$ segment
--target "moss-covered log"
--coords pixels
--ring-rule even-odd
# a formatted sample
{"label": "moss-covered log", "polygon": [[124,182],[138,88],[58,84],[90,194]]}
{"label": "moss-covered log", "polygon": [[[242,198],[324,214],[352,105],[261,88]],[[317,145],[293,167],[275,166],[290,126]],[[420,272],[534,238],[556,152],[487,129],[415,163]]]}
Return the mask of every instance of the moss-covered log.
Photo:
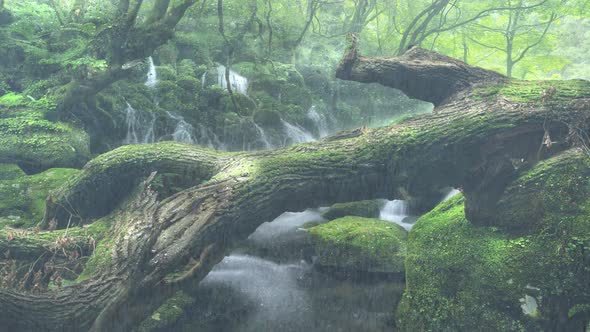
{"label": "moss-covered log", "polygon": [[110,212],[135,189],[139,182],[153,172],[157,171],[161,181],[160,185],[169,187],[164,190],[169,192],[174,185],[178,186],[177,190],[195,186],[210,178],[220,170],[224,163],[230,160],[232,155],[220,153],[206,148],[173,142],[161,142],[149,146],[143,145],[128,145],[102,155],[94,159],[85,166],[80,174],[74,177],[58,190],[54,191],[47,199],[47,207],[42,227],[46,228],[52,220],[58,221],[57,228],[65,228],[70,220],[75,224],[93,218],[102,217]]}
{"label": "moss-covered log", "polygon": [[[198,282],[241,240],[245,239],[261,223],[274,218],[286,210],[292,211],[323,204],[407,195],[429,197],[428,193],[449,186],[462,187],[466,197],[466,215],[475,224],[493,223],[498,199],[508,183],[524,169],[532,167],[537,161],[580,142],[575,131],[588,129],[587,119],[590,112],[590,83],[583,81],[553,82],[512,82],[498,75],[426,52],[410,51],[413,63],[423,56],[436,58],[436,66],[442,66],[446,60],[445,78],[465,81],[451,89],[433,90],[436,96],[419,95],[415,85],[400,85],[407,93],[439,104],[434,113],[407,120],[398,125],[370,130],[359,130],[355,135],[271,151],[231,154],[203,152],[178,156],[158,144],[124,148],[98,158],[67,186],[62,196],[72,210],[91,218],[112,211],[117,200],[104,199],[102,193],[113,192],[121,178],[108,179],[123,170],[126,175],[140,169],[142,177],[159,168],[157,161],[148,168],[132,166],[148,154],[157,159],[158,153],[168,154],[169,164],[179,157],[197,169],[203,183],[175,194],[161,201],[151,187],[155,186],[155,174],[118,217],[109,238],[100,243],[82,282],[51,293],[31,296],[0,288],[0,325],[20,330],[125,331],[136,325],[173,294]],[[424,87],[438,85],[439,75],[421,75],[417,74]],[[53,212],[53,216],[62,226],[69,215]],[[127,149],[138,151],[140,157],[126,160]],[[110,156],[121,156],[120,161],[109,165]],[[554,93],[535,95],[535,91],[550,91]],[[101,206],[97,211],[91,204],[95,201]],[[403,59],[398,59],[402,68],[406,65]]]}

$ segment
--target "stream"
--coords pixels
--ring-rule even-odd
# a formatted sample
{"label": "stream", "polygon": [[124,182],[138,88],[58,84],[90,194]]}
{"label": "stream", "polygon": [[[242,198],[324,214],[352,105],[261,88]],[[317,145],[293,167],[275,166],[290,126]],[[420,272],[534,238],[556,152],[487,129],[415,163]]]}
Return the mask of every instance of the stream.
{"label": "stream", "polygon": [[[243,332],[266,331],[352,331],[392,331],[393,311],[401,297],[404,286],[403,281],[367,280],[343,280],[314,270],[312,262],[303,258],[308,257],[304,225],[311,222],[318,223],[327,222],[320,217],[325,208],[317,208],[295,213],[286,212],[271,222],[264,223],[249,237],[244,246],[223,259],[202,282],[195,296],[197,302],[189,309],[172,330],[177,331],[238,331]],[[408,216],[409,212],[405,201],[385,201],[380,215],[388,221],[411,227],[406,221],[416,219]]]}

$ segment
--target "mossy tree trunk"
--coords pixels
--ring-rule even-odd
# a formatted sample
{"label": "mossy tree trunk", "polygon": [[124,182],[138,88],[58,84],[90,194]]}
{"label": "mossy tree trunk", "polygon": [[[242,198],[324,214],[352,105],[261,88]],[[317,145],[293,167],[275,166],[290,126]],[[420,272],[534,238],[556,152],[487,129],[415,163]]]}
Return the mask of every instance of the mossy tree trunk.
{"label": "mossy tree trunk", "polygon": [[[461,187],[466,195],[468,216],[473,223],[490,224],[498,196],[508,180],[540,159],[579,143],[575,130],[588,128],[590,105],[590,83],[583,81],[551,82],[526,82],[510,81],[501,75],[472,67],[448,58],[416,48],[402,57],[373,59],[360,57],[353,46],[338,70],[339,77],[364,81],[375,81],[401,89],[409,95],[433,102],[437,105],[434,114],[416,117],[398,125],[375,129],[361,129],[318,142],[278,150],[232,154],[207,152],[203,148],[184,146],[185,150],[193,149],[194,154],[184,153],[183,158],[194,161],[195,167],[211,170],[200,174],[202,183],[160,201],[151,186],[152,174],[120,209],[116,210],[119,200],[101,200],[101,208],[87,214],[89,198],[110,195],[117,186],[117,169],[125,169],[128,175],[143,178],[153,171],[161,171],[159,160],[162,146],[144,144],[133,158],[126,159],[123,150],[115,150],[94,161],[57,196],[48,202],[46,220],[55,219],[59,229],[66,227],[70,216],[62,211],[78,211],[80,219],[88,224],[113,210],[110,217],[115,219],[106,241],[100,242],[96,250],[99,254],[87,264],[86,279],[71,286],[40,294],[30,294],[0,288],[0,324],[14,330],[125,331],[136,325],[176,291],[193,287],[226,255],[262,223],[271,220],[284,211],[296,211],[312,206],[375,198],[416,197],[426,208],[436,203],[433,193],[446,186]],[[540,93],[556,85],[556,91],[549,99]],[[557,143],[543,146],[547,132]]]}
{"label": "mossy tree trunk", "polygon": [[[118,13],[112,20],[110,26],[106,27],[95,36],[96,42],[106,46],[108,69],[94,74],[88,73],[80,77],[76,77],[63,89],[59,109],[64,113],[72,113],[79,117],[86,118],[95,116],[91,114],[83,114],[92,109],[92,97],[115,82],[126,77],[132,68],[127,64],[132,61],[144,59],[153,54],[155,50],[173,37],[174,29],[185,13],[198,0],[187,0],[177,1],[172,4],[168,1],[156,1],[152,6],[149,17],[143,22],[139,22],[138,16],[144,2],[138,1],[120,0],[118,6]],[[76,8],[76,13],[83,13],[82,8]],[[76,6],[83,6],[84,2],[77,1]]]}

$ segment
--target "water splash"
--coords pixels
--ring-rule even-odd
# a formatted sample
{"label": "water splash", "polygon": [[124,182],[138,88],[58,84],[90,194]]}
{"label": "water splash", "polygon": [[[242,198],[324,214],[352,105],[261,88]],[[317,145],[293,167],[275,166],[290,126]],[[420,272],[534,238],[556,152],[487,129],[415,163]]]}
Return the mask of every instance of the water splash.
{"label": "water splash", "polygon": [[[240,75],[236,72],[230,69],[229,74],[229,79],[232,90],[234,92],[240,93],[246,95],[248,88],[248,79]],[[227,81],[225,75],[226,67],[222,65],[217,67],[217,76],[218,80],[217,84],[223,88],[227,90]]]}
{"label": "water splash", "polygon": [[292,144],[311,142],[316,141],[312,134],[300,127],[289,123],[281,119],[284,129],[285,133],[290,140]]}
{"label": "water splash", "polygon": [[145,83],[146,86],[152,89],[156,87],[158,82],[157,73],[152,56],[148,57],[148,66],[149,66],[147,75],[147,79]]}
{"label": "water splash", "polygon": [[451,188],[447,194],[444,197],[442,201],[443,202],[448,200],[458,194],[460,194],[460,191],[454,188]]}
{"label": "water splash", "polygon": [[155,114],[136,110],[127,102],[126,115],[127,132],[123,144],[142,144],[153,143],[155,140],[154,127],[156,118]]}
{"label": "water splash", "polygon": [[174,141],[179,142],[190,144],[194,144],[196,143],[193,136],[194,129],[192,125],[186,122],[182,116],[178,115],[168,112],[166,112],[169,117],[177,122],[174,131],[172,135]]}
{"label": "water splash", "polygon": [[269,138],[263,128],[258,125],[259,124],[254,124],[257,131],[259,135],[259,139],[262,144],[263,144],[265,150],[266,149],[271,149],[274,147],[273,146],[270,142]]}
{"label": "water splash", "polygon": [[405,222],[404,221],[409,215],[409,207],[407,202],[402,200],[394,200],[390,201],[387,201],[380,211],[379,219],[395,223],[403,227],[404,229],[409,230],[413,227],[413,224]]}
{"label": "water splash", "polygon": [[316,105],[312,105],[307,114],[307,117],[313,121],[318,130],[320,137],[321,138],[325,137],[329,135],[329,129],[328,122],[326,118],[323,114],[319,114],[316,109]]}

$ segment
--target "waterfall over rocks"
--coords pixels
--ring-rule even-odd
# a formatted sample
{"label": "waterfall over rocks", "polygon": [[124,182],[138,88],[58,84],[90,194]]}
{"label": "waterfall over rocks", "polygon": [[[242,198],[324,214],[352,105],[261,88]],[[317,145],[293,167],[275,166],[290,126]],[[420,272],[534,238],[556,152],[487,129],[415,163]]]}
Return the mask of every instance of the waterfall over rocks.
{"label": "waterfall over rocks", "polygon": [[404,229],[409,230],[413,227],[413,223],[405,222],[405,219],[409,217],[409,207],[407,202],[402,200],[394,200],[390,201],[387,201],[380,211],[379,219],[395,223],[403,227]]}
{"label": "waterfall over rocks", "polygon": [[255,123],[255,127],[259,135],[259,139],[261,143],[262,142],[264,150],[265,149],[271,149],[275,147],[270,143],[270,142],[269,138],[263,128],[259,126],[259,125]]}
{"label": "waterfall over rocks", "polygon": [[[300,127],[289,123],[281,119],[284,129],[285,133],[290,140],[292,145],[293,144],[303,143],[316,141],[312,134]],[[289,144],[284,144],[287,145]]]}
{"label": "waterfall over rocks", "polygon": [[307,117],[313,121],[318,130],[320,138],[321,138],[325,137],[329,135],[329,127],[328,122],[326,118],[323,114],[319,114],[316,109],[316,105],[313,105],[309,110],[307,114]]}
{"label": "waterfall over rocks", "polygon": [[125,111],[126,117],[127,132],[123,144],[142,144],[153,143],[155,139],[154,127],[156,118],[154,114],[134,109],[128,102],[127,107]]}
{"label": "waterfall over rocks", "polygon": [[154,64],[153,58],[150,56],[148,59],[148,68],[147,79],[145,83],[146,86],[153,89],[157,86],[158,81],[156,68]]}
{"label": "waterfall over rocks", "polygon": [[213,149],[222,150],[227,150],[227,147],[212,130],[208,128],[201,124],[199,124],[195,133],[196,140],[197,144]]}
{"label": "waterfall over rocks", "polygon": [[447,194],[445,196],[442,201],[444,202],[445,201],[453,197],[458,194],[460,194],[460,191],[454,188],[451,188]]}
{"label": "waterfall over rocks", "polygon": [[172,135],[174,141],[190,144],[196,144],[195,139],[194,141],[193,135],[194,129],[192,125],[186,122],[182,116],[178,115],[168,112],[166,112],[169,117],[177,122],[175,129]]}
{"label": "waterfall over rocks", "polygon": [[[247,95],[248,85],[248,79],[240,75],[231,69],[230,68],[229,75],[229,79],[231,87],[233,92],[241,93],[242,94]],[[225,75],[226,67],[222,65],[217,67],[217,80],[218,78],[217,84],[223,88],[227,90],[227,81]],[[202,83],[206,83],[204,79]]]}

